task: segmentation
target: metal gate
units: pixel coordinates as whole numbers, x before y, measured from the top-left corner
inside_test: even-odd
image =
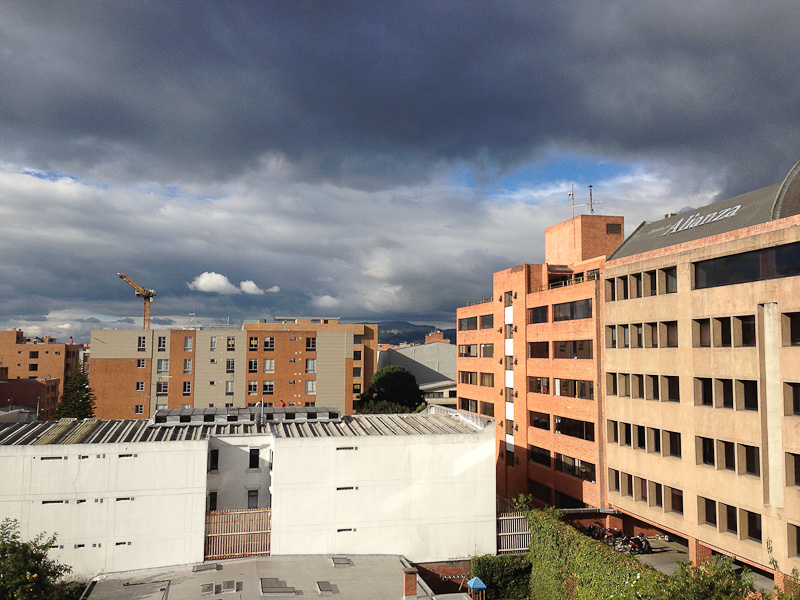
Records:
[[[271,509],[241,509],[237,510],[222,510],[208,512],[206,516],[205,537],[205,560],[212,560],[270,554],[271,528]]]
[[[526,518],[524,512],[514,512],[510,513],[499,513],[497,519],[497,554],[513,554],[524,553],[528,551],[530,546],[531,536]]]

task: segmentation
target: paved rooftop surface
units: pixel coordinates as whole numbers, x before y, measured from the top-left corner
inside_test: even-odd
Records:
[[[341,566],[335,566],[331,556],[288,556],[241,559],[208,563],[195,567],[189,566],[114,574],[100,578],[87,600],[191,600],[214,599],[259,600],[265,597],[320,597],[319,589],[331,589],[336,600],[366,600],[401,599],[403,595],[403,572],[409,565],[402,556],[350,555],[339,557]],[[426,588],[419,586],[418,599],[430,598]],[[469,598],[462,594],[445,596],[449,598]],[[223,588],[236,591],[222,593]]]

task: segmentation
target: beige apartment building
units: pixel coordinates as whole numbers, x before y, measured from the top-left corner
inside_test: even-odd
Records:
[[[492,296],[457,309],[458,379],[457,393],[459,409],[494,418],[496,431],[497,496],[507,500],[529,492],[538,504],[569,508],[604,505],[606,488],[603,469],[602,418],[601,354],[602,272],[605,259],[624,241],[622,216],[580,215],[545,230],[545,264],[523,264],[493,273]]]
[[[92,354],[91,385],[97,397],[96,416],[105,419],[150,418],[158,409],[203,408],[236,408],[261,404],[278,407],[321,405],[338,409],[343,414],[352,414],[354,401],[369,383],[375,371],[377,348],[377,325],[344,324],[335,318],[306,318],[282,317],[269,324],[264,320],[245,324],[240,328],[204,328],[177,330],[93,330],[91,339]]]
[[[800,162],[781,183],[639,227],[604,264],[604,369],[608,494],[609,505],[623,512],[627,529],[655,529],[687,538],[692,560],[699,561],[716,552],[731,555],[758,568],[769,570],[773,559],[784,574],[800,565]]]

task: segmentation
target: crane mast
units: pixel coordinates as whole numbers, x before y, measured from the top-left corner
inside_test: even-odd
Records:
[[[120,272],[116,274],[133,288],[135,291],[135,296],[143,298],[143,330],[148,330],[150,327],[150,305],[153,301],[156,291],[152,289],[146,289],[139,285],[123,272]]]

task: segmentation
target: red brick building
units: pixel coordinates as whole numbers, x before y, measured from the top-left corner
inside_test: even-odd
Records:
[[[69,343],[59,343],[51,337],[38,338],[25,337],[22,331],[15,328],[8,331],[0,331],[0,366],[7,368],[7,380],[40,380],[42,387],[14,388],[14,393],[23,394],[32,398],[38,396],[48,401],[44,407],[40,399],[40,418],[53,418],[56,406],[52,401],[54,395],[58,400],[63,392],[63,385],[79,362],[82,345]]]
[[[604,506],[605,499],[602,454],[601,350],[601,270],[605,259],[624,241],[622,216],[580,215],[545,230],[545,264],[523,264],[493,274],[492,297],[457,310],[458,375],[459,409],[494,417],[497,429],[497,495],[508,500],[521,493],[531,493],[539,503],[563,507]]]

